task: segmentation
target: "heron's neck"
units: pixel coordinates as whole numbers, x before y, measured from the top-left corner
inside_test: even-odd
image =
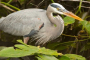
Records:
[[[57,20],[55,20],[55,19],[52,12],[48,11],[46,13],[48,18],[52,24],[55,24],[58,28],[60,26],[60,22]]]
[[[47,10],[47,14],[46,12],[48,18],[53,25],[52,25],[54,29],[50,30],[52,29],[49,29],[51,33],[51,34],[54,38],[53,39],[60,36],[62,33],[64,29],[64,25],[63,20],[60,16],[56,16],[54,19],[52,12],[48,11]],[[55,23],[56,27],[54,25]],[[53,34],[55,35],[52,35]]]

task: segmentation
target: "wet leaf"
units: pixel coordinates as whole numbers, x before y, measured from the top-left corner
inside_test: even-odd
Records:
[[[64,18],[64,25],[67,26],[69,24],[71,24],[75,22],[75,19],[67,16],[67,17]]]
[[[0,53],[0,57],[21,57],[34,54],[36,53],[41,54],[54,55],[58,55],[60,54],[56,51],[44,48],[45,47],[42,48],[34,46],[24,44],[21,40],[19,40],[17,41],[23,44],[22,46],[21,44],[15,45],[15,49],[12,47],[6,48],[1,50]]]
[[[84,27],[85,29],[90,36],[90,22],[84,20],[84,21],[79,22],[83,25],[83,29]]]
[[[0,50],[7,48],[8,47],[0,46]]]
[[[44,48],[40,48],[38,52],[39,53],[45,54],[48,55],[60,55],[57,53],[58,52],[53,50],[47,49],[43,47]]]
[[[64,56],[68,57],[69,58],[71,59],[69,60],[87,60],[85,58],[79,55],[73,54],[65,54]]]
[[[59,60],[69,60],[71,59],[65,56],[62,56],[62,58],[61,56]]]
[[[33,50],[32,52],[32,49],[28,51],[17,49],[12,48],[14,47],[8,47],[10,48],[6,48],[0,51],[0,57],[21,57],[29,55],[31,55],[36,52],[37,52],[37,50]]]
[[[38,58],[38,60],[58,60],[56,57],[47,55],[37,55],[41,58]]]

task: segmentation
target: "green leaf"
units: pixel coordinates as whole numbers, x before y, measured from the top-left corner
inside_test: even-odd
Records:
[[[22,42],[22,40],[17,40],[18,42],[24,44],[26,46],[27,46],[27,50],[30,49],[35,49],[35,48],[39,51],[36,53],[40,53],[50,55],[59,55],[58,52],[53,50],[47,49],[44,47],[42,47],[42,48],[29,45],[27,45]],[[26,47],[24,47],[23,48],[20,46],[19,45],[18,48],[22,49],[26,49]],[[15,46],[17,47],[16,45]]]
[[[50,55],[59,55],[58,52],[53,50],[47,49],[43,47],[44,48],[40,48],[38,52],[39,53]]]
[[[24,45],[29,46],[22,41],[22,40],[18,40],[16,41]]]
[[[26,0],[18,0],[22,6],[22,4],[25,4]]]
[[[71,59],[69,60],[87,60],[85,58],[79,55],[73,54],[65,54],[64,56],[68,57],[69,58]]]
[[[23,57],[23,56],[32,55],[33,53],[37,52],[37,50],[34,50],[32,51],[32,49],[31,50],[29,49],[29,51],[26,50],[26,51],[25,50],[15,49],[12,47],[7,48],[0,51],[0,57]],[[31,51],[31,52],[30,52]]]
[[[62,56],[62,58],[61,56],[59,60],[69,60],[71,59],[65,56]]]
[[[84,20],[84,21],[79,22],[83,25],[83,29],[84,27],[85,29],[88,33],[90,36],[90,22]]]
[[[79,51],[82,52],[86,50],[85,46]]]
[[[85,25],[89,22],[84,20],[80,22],[85,28]]]
[[[33,53],[34,51],[34,53],[39,51],[39,48],[38,48],[34,46],[28,45],[30,46],[21,45],[19,44],[14,46],[19,49],[24,51],[28,51],[29,53]]]
[[[90,50],[90,43],[89,42],[85,45],[84,45],[80,51],[80,52],[87,51],[89,48]]]
[[[47,49],[43,47],[42,48],[34,46],[24,44],[21,40],[19,40],[17,41],[23,44],[24,45],[19,44],[14,46],[17,47],[15,49],[12,47],[6,48],[1,50],[0,53],[0,57],[21,57],[29,55],[32,55],[36,53],[39,54],[43,54],[52,55],[56,55],[56,56],[61,54],[59,53],[58,52],[53,50]]]
[[[67,26],[69,24],[71,24],[75,22],[75,19],[67,16],[67,17],[64,18],[64,25]]]
[[[39,60],[43,60],[39,57],[35,57]]]
[[[0,46],[0,50],[7,48],[8,47]]]
[[[55,57],[54,56],[50,56],[50,55],[38,55],[40,58],[38,58],[38,60],[59,60]],[[40,58],[41,58],[41,59]]]

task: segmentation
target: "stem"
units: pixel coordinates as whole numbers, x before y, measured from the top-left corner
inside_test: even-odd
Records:
[[[0,4],[1,6],[11,11],[15,12],[16,11],[7,6],[1,3]]]
[[[9,0],[8,4],[10,4],[12,1],[13,0]]]
[[[6,5],[12,8],[14,8],[14,9],[19,11],[20,9],[7,3],[3,2],[1,2],[1,3]]]
[[[76,42],[80,42],[85,41],[89,39],[90,39],[90,38],[82,40],[72,41],[61,43],[59,44],[71,43]]]
[[[70,37],[79,37],[77,36],[75,36],[63,34],[62,35]],[[90,37],[90,36],[79,36],[81,37],[83,38],[88,37],[86,38]]]
[[[51,0],[52,3],[55,3],[54,0]]]
[[[78,9],[76,13],[74,14],[76,14],[80,11],[81,13],[81,10],[82,0],[80,0],[79,8]]]

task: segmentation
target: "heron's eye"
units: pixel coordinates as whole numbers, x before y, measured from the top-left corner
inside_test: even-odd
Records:
[[[63,12],[62,8],[61,10],[60,8],[59,11]]]
[[[55,8],[58,10],[59,10],[59,8]]]
[[[63,12],[63,10],[59,8],[56,8],[57,10]]]

